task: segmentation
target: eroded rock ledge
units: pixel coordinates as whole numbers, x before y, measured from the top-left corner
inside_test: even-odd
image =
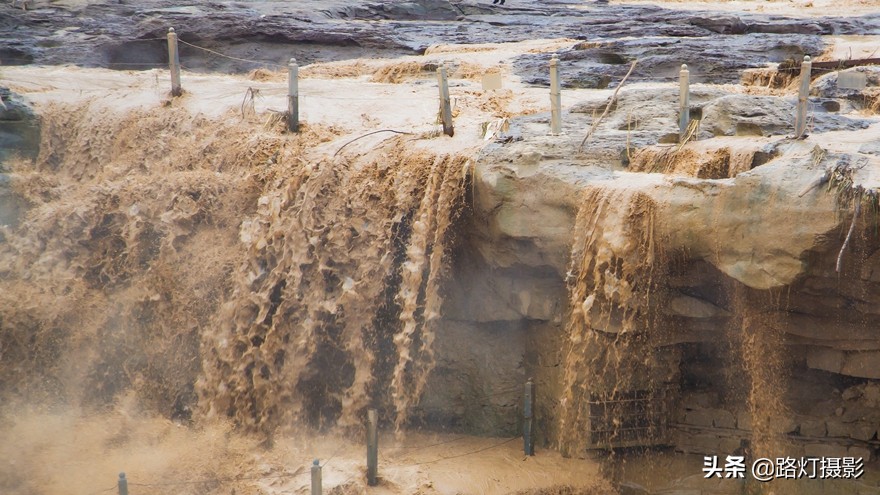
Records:
[[[583,131],[606,102],[583,101],[572,106],[563,137],[546,136],[546,119],[519,118],[514,133],[523,139],[487,147],[476,168],[468,249],[459,253],[460,272],[445,316],[467,321],[473,332],[493,340],[480,353],[512,341],[522,345],[522,360],[513,368],[506,354],[488,356],[479,373],[500,389],[512,375],[537,379],[546,437],[553,442],[566,433],[557,429],[565,394],[572,312],[580,311],[565,288],[574,285],[578,236],[596,236],[594,258],[607,260],[604,287],[594,288],[612,309],[605,321],[590,296],[583,306],[593,305],[591,335],[615,348],[632,338],[622,351],[651,356],[649,367],[626,369],[632,376],[613,384],[617,399],[635,390],[664,390],[667,407],[663,421],[669,430],[651,433],[689,453],[730,452],[767,433],[792,439],[802,455],[847,455],[870,458],[875,452],[877,411],[871,401],[880,376],[878,247],[876,205],[880,161],[875,150],[880,134],[876,116],[860,110],[876,89],[870,86],[859,97],[834,90],[834,74],[813,82],[813,133],[804,141],[790,138],[791,97],[731,94],[715,87],[696,88],[691,110],[702,114],[700,140],[683,145],[653,145],[675,128],[674,89],[627,88],[585,152],[577,150]],[[601,383],[609,368],[584,369],[579,379]],[[626,273],[636,257],[653,258],[653,269]],[[515,399],[483,401],[495,411],[515,408]],[[856,112],[828,112],[856,103]],[[856,201],[868,212],[853,219]],[[842,245],[852,224],[855,233],[846,247]],[[459,354],[446,364],[452,370],[461,358]],[[651,228],[639,232],[647,214]],[[650,291],[640,293],[651,276]],[[648,209],[633,208],[636,200]]]

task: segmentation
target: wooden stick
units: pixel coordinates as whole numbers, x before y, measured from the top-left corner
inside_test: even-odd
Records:
[[[833,169],[828,169],[823,173],[816,178],[799,193],[797,197],[802,197],[809,192],[827,182],[831,177]]]
[[[619,84],[612,95],[611,99],[605,109],[603,113],[593,124],[580,144],[579,149],[583,149],[585,145],[603,119],[609,112],[612,105],[615,101],[619,91],[623,86],[627,79],[633,71],[638,61],[639,60],[634,60],[629,70]]]
[[[861,210],[861,198],[856,198],[857,203],[855,209],[851,224],[847,235],[841,248],[837,259],[836,268],[836,272],[839,273],[841,272],[842,266],[843,255],[849,243],[853,233],[855,229],[856,223]]]
[[[700,119],[692,119],[688,124],[688,126],[683,136],[681,136],[680,142],[676,150],[676,152],[680,151],[683,147],[695,137],[699,128],[701,121]]]

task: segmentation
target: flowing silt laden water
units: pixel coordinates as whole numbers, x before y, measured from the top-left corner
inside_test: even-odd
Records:
[[[249,254],[236,272],[237,286],[216,322],[218,333],[206,335],[205,379],[200,384],[201,404],[212,414],[229,414],[249,426],[266,431],[285,425],[305,423],[320,427],[360,425],[367,405],[387,410],[386,419],[403,425],[409,405],[417,403],[427,374],[430,370],[431,338],[440,303],[438,291],[450,226],[460,207],[466,168],[463,159],[408,152],[399,144],[382,151],[382,156],[363,165],[329,161],[301,167],[260,196],[257,214],[243,223],[240,236]],[[397,317],[376,321],[387,290],[396,291]],[[382,370],[376,355],[382,343],[390,340],[394,346],[393,371]],[[368,394],[391,387],[391,404]],[[376,382],[377,376],[391,378],[387,383]]]
[[[101,405],[131,384],[165,409],[191,407],[192,377],[202,374],[195,391],[205,414],[231,417],[244,426],[267,433],[284,424],[359,425],[358,415],[369,405],[387,410],[386,420],[403,424],[409,404],[417,402],[431,365],[431,337],[441,302],[439,288],[450,230],[461,207],[466,159],[419,152],[394,142],[361,161],[327,160],[311,163],[304,158],[305,150],[331,135],[333,130],[315,129],[290,139],[271,131],[253,135],[244,127],[209,123],[178,113],[147,112],[120,119],[79,122],[70,116],[90,113],[88,106],[75,109],[60,107],[44,116],[44,151],[34,164],[18,163],[23,188],[38,202],[35,212],[17,231],[8,233],[8,284],[5,322],[33,319],[40,329],[29,352],[39,352],[45,345],[67,350],[54,356],[46,350],[44,374],[60,366],[83,366],[81,376],[60,373],[49,380],[84,380],[83,394],[67,398]],[[394,342],[396,358],[387,383],[375,383],[376,347],[382,339]],[[137,136],[172,132],[176,137],[159,149],[133,150]],[[393,290],[401,312],[393,319],[375,323],[384,291]],[[391,402],[371,401],[367,391],[392,388]],[[35,295],[53,298],[41,306],[26,302]],[[59,383],[54,393],[74,394],[74,390]],[[402,274],[395,287],[386,287],[398,272]],[[24,345],[12,345],[13,350],[28,352]]]
[[[599,186],[585,192],[577,218],[571,264],[569,272],[570,314],[566,329],[568,335],[563,381],[565,406],[561,411],[558,443],[565,452],[572,453],[589,445],[599,448],[663,443],[661,425],[639,421],[658,414],[664,386],[675,383],[677,376],[666,376],[657,359],[662,359],[662,328],[655,308],[662,305],[663,246],[655,228],[655,205],[651,199],[632,189]],[[642,418],[627,417],[627,403],[639,403]]]
[[[404,425],[408,409],[418,401],[431,368],[431,343],[441,301],[440,287],[456,217],[461,211],[468,159],[413,150],[396,141],[359,160],[307,161],[308,149],[335,135],[333,129],[311,128],[291,139],[274,129],[254,134],[249,126],[214,123],[180,112],[146,111],[124,116],[96,115],[88,104],[78,107],[55,106],[43,114],[43,151],[35,162],[15,161],[16,190],[31,203],[31,214],[16,228],[5,229],[3,277],[3,381],[8,394],[23,400],[105,409],[133,389],[140,404],[177,419],[202,421],[218,415],[266,435],[294,425],[359,426],[366,406],[383,409],[383,421]],[[163,133],[174,136],[155,147],[137,148],[138,137]],[[375,357],[381,348],[392,356]],[[397,306],[389,314],[385,303]]]
[[[732,16],[661,6],[524,1],[514,8],[420,0],[387,6],[367,2],[308,14],[302,6],[233,5],[180,37],[204,45],[217,25],[283,9],[249,24],[274,42],[246,40],[234,29],[204,52],[186,44],[183,97],[169,98],[164,72],[3,65],[0,126],[0,148],[0,439],[0,493],[90,494],[109,487],[124,469],[136,495],[176,483],[173,493],[277,494],[307,492],[312,460],[324,462],[325,490],[363,492],[363,425],[366,409],[379,409],[381,490],[390,493],[607,493],[607,477],[625,489],[734,491],[743,486],[702,477],[703,455],[771,456],[864,458],[873,484],[880,412],[877,202],[879,129],[874,105],[879,76],[870,66],[815,74],[811,87],[811,135],[789,140],[794,95],[787,86],[764,87],[807,53],[816,59],[867,47],[822,32],[861,32],[877,23],[875,17]],[[56,62],[96,35],[138,39],[76,56],[82,62],[115,64],[136,45],[145,56],[163,56],[164,22],[185,12],[170,4],[139,11],[137,25],[90,20],[69,33],[76,1],[11,18],[52,37],[20,52],[37,61]],[[286,72],[261,69],[239,76],[195,73],[204,68],[240,70],[259,49],[269,59],[295,46],[311,53],[300,61],[301,134],[285,132]],[[321,47],[321,40],[279,42],[277,32],[311,36],[333,25],[332,42],[390,42],[379,53],[408,52],[398,59],[338,60],[370,46]],[[691,141],[679,146],[675,79],[682,61],[691,68],[691,117],[701,122]],[[554,52],[563,68],[563,134],[548,135],[547,63]],[[436,67],[447,63],[456,124],[454,138],[437,133]],[[523,385],[532,377],[537,456],[522,457]],[[422,47],[429,34],[458,42],[547,32],[560,39]],[[867,81],[863,91],[839,88],[842,74]],[[586,149],[577,146],[601,113],[605,117]],[[608,39],[583,39],[583,25],[597,26]],[[615,86],[635,58],[639,68],[618,92]],[[499,91],[482,88],[483,73],[502,79]],[[638,19],[644,36],[630,38],[632,19]],[[98,2],[97,19],[118,8]],[[760,487],[778,494],[787,485],[771,483]],[[184,14],[199,19],[198,5]]]

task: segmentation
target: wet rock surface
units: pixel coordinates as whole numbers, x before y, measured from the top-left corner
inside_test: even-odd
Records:
[[[27,205],[25,200],[13,191],[13,183],[17,178],[13,175],[8,174],[8,168],[5,162],[12,157],[27,159],[32,159],[37,156],[40,146],[40,129],[39,120],[32,107],[25,102],[21,97],[4,88],[0,87],[0,140],[0,225],[15,226],[19,223],[20,216],[26,209]],[[0,242],[4,242],[4,236],[0,233]]]
[[[704,129],[706,137],[744,135],[754,135],[763,136],[793,134],[791,117],[795,112],[796,100],[792,98],[783,98],[771,96],[727,95],[710,102],[702,108],[702,115],[707,124]],[[852,131],[866,128],[871,124],[869,120],[838,115],[827,112],[820,104],[814,104],[811,109],[813,116],[811,132],[827,132],[835,130],[847,130]]]
[[[565,37],[588,41],[562,54],[564,79],[569,87],[605,87],[624,73],[628,60],[644,59],[634,78],[654,80],[672,76],[682,62],[693,64],[695,80],[719,83],[737,81],[739,70],[768,62],[779,62],[822,50],[821,34],[869,34],[876,31],[876,16],[803,19],[751,14],[737,15],[672,10],[648,5],[575,4],[562,1],[520,3],[501,7],[485,2],[426,0],[403,2],[175,2],[160,0],[145,4],[98,2],[68,5],[38,2],[25,12],[7,3],[0,7],[0,59],[5,64],[71,64],[129,69],[161,66],[168,63],[163,41],[168,27],[175,26],[182,40],[210,48],[248,61],[221,60],[187,46],[180,48],[184,66],[199,69],[247,71],[263,64],[284,64],[292,55],[302,62],[421,52],[434,44],[502,42]],[[525,54],[516,64],[518,73],[535,84],[545,84],[545,59]]]
[[[0,87],[0,134],[0,171],[3,171],[2,162],[11,155],[18,155],[24,158],[35,158],[39,151],[40,133],[39,120],[31,106],[19,96],[5,88]]]
[[[703,33],[692,36],[671,34],[652,36],[648,35],[628,40],[603,39],[581,43],[560,54],[561,72],[564,87],[577,88],[596,88],[615,87],[628,70],[630,62],[639,61],[628,81],[677,81],[681,64],[687,64],[691,72],[691,82],[696,83],[727,84],[739,82],[743,69],[792,60],[801,60],[805,54],[815,54],[821,52],[823,44],[820,36],[805,34],[770,35],[763,33]],[[528,83],[549,85],[546,67],[546,57],[535,55],[523,55],[515,65]]]

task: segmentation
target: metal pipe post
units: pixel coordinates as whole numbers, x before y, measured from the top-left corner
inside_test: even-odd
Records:
[[[322,469],[318,459],[315,459],[311,468],[311,495],[322,495]]]
[[[534,456],[534,450],[534,395],[535,389],[533,381],[530,377],[525,385],[524,396],[524,416],[523,431],[524,451],[525,455]]]
[[[811,69],[811,57],[805,56],[802,63],[800,77],[801,76],[796,114],[795,127],[795,138],[800,138],[805,134],[807,125],[806,120],[807,120],[808,100],[810,87]]]
[[[128,495],[128,486],[126,476],[124,472],[119,473],[118,486],[118,495]]]
[[[175,97],[180,96],[182,92],[180,77],[180,67],[177,36],[173,27],[169,29],[167,37],[168,43],[169,65],[171,76],[171,94]]]
[[[680,90],[679,113],[679,126],[680,130],[679,135],[679,142],[683,141],[685,138],[690,119],[689,94],[689,71],[686,64],[682,64],[680,72]]]
[[[445,65],[441,65],[441,67],[437,69],[438,81],[440,94],[441,114],[441,119],[443,127],[443,132],[450,137],[454,135],[454,130],[452,118],[452,113],[447,78],[447,71]]]
[[[288,103],[288,127],[291,132],[299,132],[299,106],[298,83],[298,65],[295,58],[290,58],[289,63],[289,80]]]
[[[377,486],[378,445],[378,415],[377,410],[371,408],[368,412],[367,439],[367,480],[369,486]]]
[[[555,53],[550,60],[550,78],[551,92],[550,96],[551,102],[551,134],[556,135],[561,134],[561,98],[558,63],[558,58]]]

